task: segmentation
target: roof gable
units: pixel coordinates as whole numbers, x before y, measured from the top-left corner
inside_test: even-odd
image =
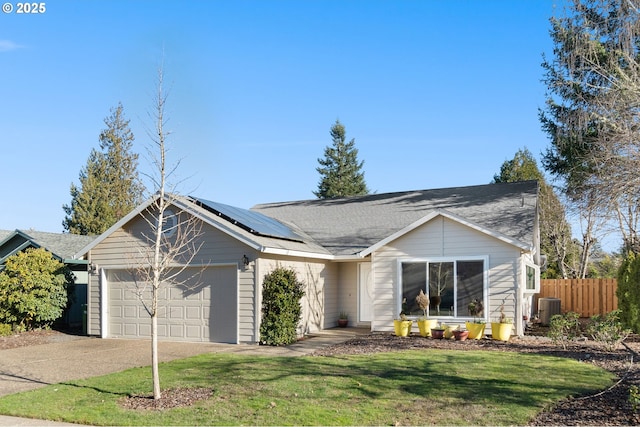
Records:
[[[409,233],[419,227],[439,217],[444,217],[473,229],[482,233],[493,237],[504,242],[528,251],[532,249],[532,245],[521,242],[503,234],[474,223],[443,210],[435,210],[426,216],[393,234],[364,250],[360,255],[366,256],[374,252],[380,248],[401,237]]]

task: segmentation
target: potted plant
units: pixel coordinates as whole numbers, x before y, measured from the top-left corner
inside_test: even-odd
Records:
[[[460,330],[460,326],[458,325],[446,325],[446,327],[443,323],[442,325],[445,329],[444,336],[445,339],[449,339],[454,338],[455,334],[456,331]]]
[[[348,313],[343,311],[341,311],[339,315],[338,322],[338,326],[341,327],[346,327],[348,324]]]
[[[436,323],[436,326],[430,329],[432,339],[444,339],[445,327],[443,324],[437,325]]]
[[[453,335],[455,340],[459,341],[463,341],[467,339],[469,335],[469,331],[464,329],[455,329],[457,330],[453,330]]]
[[[433,319],[428,319],[426,314],[430,303],[429,297],[421,289],[420,292],[416,298],[416,302],[423,311],[423,316],[417,320],[417,322],[421,336],[426,337],[431,336],[431,328],[437,325],[437,320]]]
[[[399,319],[394,319],[394,327],[395,335],[398,336],[405,337],[410,335],[413,321],[406,318],[407,310],[406,298],[404,298],[402,305],[403,309],[400,313]]]
[[[468,305],[468,310],[470,315],[474,317],[473,322],[467,321],[465,325],[468,332],[468,339],[480,339],[484,336],[485,324],[484,320],[476,319],[476,317],[481,315],[483,311],[483,302],[478,298],[474,298]]]
[[[492,339],[504,341],[508,341],[511,335],[513,324],[512,319],[506,317],[504,310],[504,302],[500,307],[500,314],[497,322],[491,322]]]

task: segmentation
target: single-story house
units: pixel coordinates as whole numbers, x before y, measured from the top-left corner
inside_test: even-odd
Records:
[[[194,243],[200,249],[189,262],[190,273],[183,273],[184,285],[168,285],[164,298],[167,304],[159,320],[159,338],[169,340],[256,343],[259,337],[263,277],[278,266],[292,268],[306,285],[300,333],[308,333],[334,327],[341,312],[348,312],[350,325],[369,328],[373,331],[393,331],[393,321],[403,309],[414,319],[423,314],[414,301],[421,289],[430,296],[431,302],[427,315],[447,323],[461,323],[471,319],[467,305],[476,298],[483,302],[484,310],[480,317],[489,323],[499,316],[501,310],[514,321],[515,334],[523,334],[524,324],[519,320],[532,314],[532,295],[539,290],[539,262],[538,184],[534,181],[378,194],[342,198],[261,204],[247,210],[196,197],[173,198],[166,226],[167,238],[171,238],[171,216],[187,215],[199,222],[201,232]],[[88,333],[104,337],[135,338],[149,336],[150,319],[132,291],[137,255],[148,246],[149,222],[144,215],[157,199],[152,197],[76,254],[90,262],[88,306]]]
[[[86,236],[71,234],[44,232],[32,230],[25,231],[16,229],[12,231],[6,230],[0,230],[0,271],[2,271],[8,258],[29,248],[43,248],[50,252],[54,258],[67,265],[74,274],[75,282],[73,298],[72,302],[64,314],[62,321],[67,327],[76,327],[81,325],[83,320],[82,306],[87,300],[87,283],[88,279],[87,266],[88,262],[84,259],[73,257],[76,253],[91,242],[95,240],[96,236]]]

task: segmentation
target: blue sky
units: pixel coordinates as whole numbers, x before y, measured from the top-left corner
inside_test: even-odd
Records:
[[[153,124],[147,113],[152,109],[157,69],[164,55],[165,80],[170,90],[167,109],[171,163],[180,160],[177,179],[182,180],[180,191],[246,209],[258,203],[312,198],[318,184],[317,161],[331,141],[329,130],[337,118],[345,125],[348,139],[355,138],[369,188],[377,193],[489,183],[503,162],[525,145],[537,157],[549,144],[536,115],[544,103],[541,62],[543,53],[552,54],[548,18],[563,11],[555,0],[432,1],[402,0],[191,1],[179,2],[102,0],[46,1],[44,14],[26,14],[8,13],[0,13],[0,180],[3,184],[0,228],[62,232],[63,204],[70,203],[69,184],[76,182],[92,148],[98,148],[98,136],[111,109],[121,102],[136,138],[134,150],[140,153],[140,172],[151,171],[145,149],[149,142],[145,129]]]

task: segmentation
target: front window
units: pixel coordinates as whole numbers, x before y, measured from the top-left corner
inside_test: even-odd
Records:
[[[421,290],[429,296],[430,302],[427,312],[428,316],[450,317],[471,316],[468,312],[468,305],[472,300],[477,299],[484,302],[485,284],[485,259],[462,259],[454,260],[412,261],[401,262],[401,284],[403,305],[402,309],[407,315],[422,316],[423,312],[414,300]]]

